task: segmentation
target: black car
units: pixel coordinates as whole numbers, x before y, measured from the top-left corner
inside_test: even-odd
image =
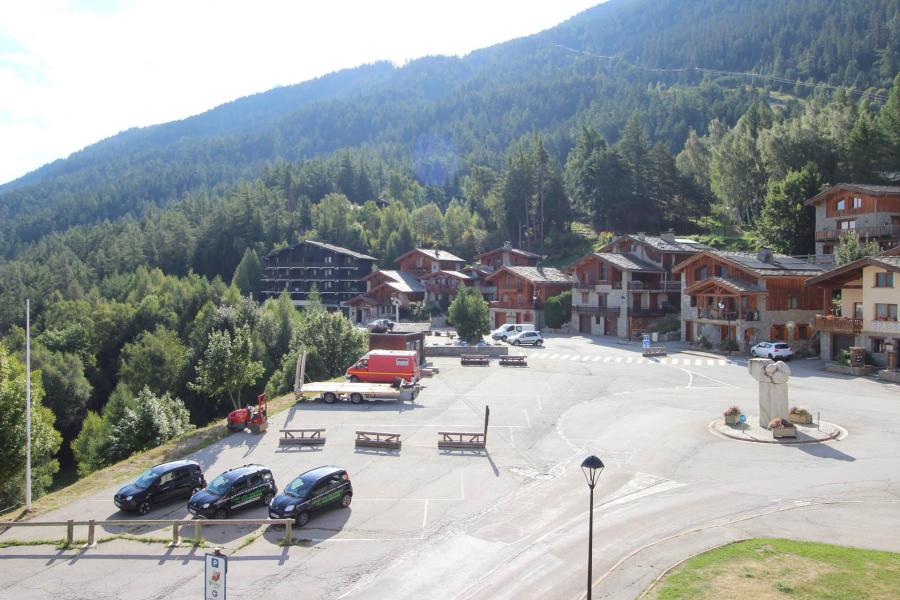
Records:
[[[196,492],[188,502],[188,510],[193,515],[203,517],[220,519],[227,518],[231,511],[256,503],[268,504],[278,492],[271,470],[260,465],[250,464],[228,470],[216,477],[206,488]]]
[[[188,459],[156,465],[142,473],[135,481],[120,488],[114,496],[114,504],[122,510],[133,511],[141,515],[147,514],[153,506],[160,503],[190,496],[207,485],[199,464]]]
[[[332,466],[323,466],[303,473],[288,484],[281,493],[276,496],[269,506],[269,517],[277,519],[292,518],[299,527],[307,523],[312,513],[336,505],[346,508],[350,506],[353,492],[348,473],[343,469]]]

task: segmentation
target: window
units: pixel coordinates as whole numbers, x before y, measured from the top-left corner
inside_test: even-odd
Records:
[[[708,278],[708,266],[703,266],[695,269],[695,279],[699,281]]]
[[[887,304],[875,303],[875,320],[880,321],[897,321],[897,304]]]
[[[887,272],[883,273],[875,273],[875,287],[886,288],[893,287],[893,272]]]
[[[837,211],[841,211],[845,210],[846,206],[846,199],[842,197],[843,198],[839,198],[836,202],[835,208]]]
[[[409,360],[405,358],[399,358],[395,360],[396,367],[397,366],[402,366],[404,367],[409,365]]]
[[[863,303],[859,302],[855,302],[853,308],[853,319],[863,320]]]
[[[602,281],[606,281],[608,278],[608,266],[604,263],[600,263],[599,272],[599,279]]]
[[[798,324],[796,327],[796,339],[803,340],[809,339],[810,328],[808,324]]]
[[[834,254],[833,253],[833,246],[829,244],[826,244],[822,246],[822,253],[826,255]]]
[[[837,223],[839,230],[843,230],[845,231],[852,230],[856,230],[856,222],[855,218],[850,220],[844,220]]]
[[[724,267],[721,265],[716,265],[715,268],[715,275],[720,277],[724,277],[727,274]]]
[[[871,353],[885,353],[885,338],[871,338]]]
[[[852,202],[852,208],[856,209],[861,208],[862,208],[862,198],[860,197],[853,197]]]
[[[332,264],[333,260],[333,257],[330,255],[326,255],[324,260],[325,264]]]
[[[589,303],[589,293],[587,292],[582,292],[581,295],[581,302],[583,305]]]
[[[781,324],[782,325],[771,325],[770,337],[774,340],[779,340],[785,338],[785,325]]]
[[[800,306],[800,300],[798,296],[788,296],[788,309],[798,309]]]
[[[325,281],[324,284],[324,289],[328,290],[332,289],[332,282],[330,281]]]

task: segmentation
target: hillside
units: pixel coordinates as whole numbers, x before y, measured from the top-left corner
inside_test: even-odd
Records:
[[[797,80],[886,90],[900,62],[900,19],[896,0],[767,0],[751,3],[728,0],[611,0],[544,32],[471,53],[463,58],[428,57],[398,68],[380,62],[240,99],[184,120],[121,133],[0,187],[0,254],[8,256],[52,231],[144,212],[149,205],[165,205],[187,193],[227,189],[238,180],[258,175],[263,165],[281,159],[293,161],[349,148],[367,148],[412,169],[427,184],[445,185],[447,179],[426,174],[466,172],[474,163],[498,167],[509,144],[534,130],[545,135],[548,149],[561,161],[574,143],[574,133],[582,123],[590,123],[614,142],[629,114],[640,109],[651,140],[660,140],[673,152],[681,148],[691,127],[702,133],[714,116],[731,125],[749,104],[740,89],[748,80],[693,70],[659,71],[641,67],[675,69],[696,66],[726,71],[750,71]],[[607,60],[566,50],[560,46],[617,59]]]

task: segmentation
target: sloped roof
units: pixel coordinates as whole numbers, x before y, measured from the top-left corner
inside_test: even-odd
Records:
[[[818,265],[810,263],[798,258],[791,257],[786,255],[773,253],[772,262],[762,262],[755,252],[746,252],[711,250],[706,250],[671,268],[674,273],[681,272],[704,256],[710,256],[721,259],[736,265],[747,271],[763,277],[770,276],[814,276],[822,273],[826,270]]]
[[[390,270],[382,270],[381,273],[387,276],[390,280],[384,282],[384,284],[400,292],[424,292],[424,288],[418,279],[414,274],[402,271]]]
[[[539,259],[543,257],[539,254],[528,251],[515,248],[503,247],[499,247],[482,253],[475,257],[479,259],[482,257],[505,251],[528,258]]]
[[[616,238],[600,249],[602,252],[624,238],[628,239],[634,242],[648,245],[659,251],[671,252],[696,253],[708,249],[712,249],[712,247],[697,241],[686,238],[675,238],[674,241],[669,241],[659,236],[642,236],[635,234],[626,234]]]
[[[819,193],[804,202],[807,206],[816,204],[830,194],[837,191],[856,191],[866,193],[873,195],[900,195],[900,186],[873,185],[865,184],[838,183],[823,190]]]
[[[544,284],[570,284],[574,282],[573,277],[555,268],[549,267],[517,266],[503,266],[488,277],[488,279],[493,279],[500,273],[505,271],[525,279],[533,283]]]
[[[341,254],[364,260],[371,260],[373,261],[378,260],[374,257],[351,250],[347,248],[313,240],[305,240],[276,251],[270,252],[268,256],[273,256],[282,252],[296,248],[305,244],[307,244],[329,250]]]
[[[835,268],[811,278],[804,282],[806,286],[811,286],[831,281],[835,281],[846,280],[848,275],[860,272],[856,276],[860,276],[863,268],[867,266],[873,266],[882,268],[894,272],[900,272],[900,255],[892,256],[879,255],[881,256],[868,256]]]
[[[766,293],[766,291],[757,285],[750,282],[723,276],[715,276],[694,283],[683,290],[683,294],[691,295],[702,289],[711,285],[717,285],[733,291],[737,293]]]
[[[444,276],[451,277],[463,280],[473,280],[475,278],[465,273],[453,270],[441,270],[424,274],[419,276],[420,280],[433,278],[439,276]]]
[[[463,259],[449,252],[438,249],[431,249],[415,248],[407,252],[397,258],[395,262],[398,262],[410,255],[416,253],[421,253],[434,260],[445,261],[465,262]]]
[[[607,253],[599,252],[592,255],[624,271],[635,272],[645,272],[660,273],[664,271],[663,269],[650,262],[646,261],[631,253]]]

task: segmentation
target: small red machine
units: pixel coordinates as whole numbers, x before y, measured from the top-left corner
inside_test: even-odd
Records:
[[[227,427],[229,431],[236,432],[249,428],[251,433],[262,433],[266,431],[268,423],[267,416],[267,395],[264,393],[257,396],[257,406],[252,405],[230,412],[227,418]]]

